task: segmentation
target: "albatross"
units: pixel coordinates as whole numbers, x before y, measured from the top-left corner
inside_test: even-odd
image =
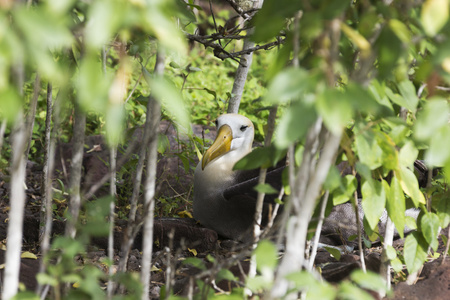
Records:
[[[234,165],[241,159],[252,151],[254,135],[254,125],[248,118],[238,114],[225,114],[218,117],[216,125],[218,129],[217,135],[213,143],[203,156],[196,168],[194,175],[194,197],[193,206],[194,218],[205,227],[215,230],[221,236],[239,241],[245,241],[252,237],[252,230],[253,226],[257,194],[254,188],[258,183],[259,170],[244,171],[240,170],[233,170]],[[338,244],[357,232],[356,226],[355,213],[351,203],[344,203],[333,208],[329,216],[325,219],[322,231],[322,238],[331,244]],[[282,161],[274,168],[268,170],[266,177],[266,182],[270,183],[274,188],[279,190],[282,185],[281,176],[286,164]],[[265,195],[262,226],[266,223],[270,212],[269,207],[275,200],[275,195]],[[428,171],[422,162],[416,161],[414,165],[416,171],[423,175]],[[420,210],[416,209],[408,209],[405,214],[416,218]],[[384,234],[384,222],[387,216],[386,211],[380,220],[380,234]],[[362,224],[364,214],[360,204],[360,224]],[[336,228],[343,227],[339,225],[346,224],[337,235]],[[405,229],[405,233],[412,230]]]
[[[254,218],[256,202],[256,191],[252,188],[258,184],[257,170],[247,171],[233,170],[234,165],[242,158],[252,151],[255,130],[253,124],[247,117],[237,114],[225,114],[218,117],[216,124],[218,131],[214,142],[205,153],[196,168],[194,175],[194,197],[193,206],[194,218],[204,226],[214,230],[221,236],[240,241],[244,241],[250,237]],[[276,188],[281,187],[281,177],[282,167],[268,172],[268,180],[275,179],[272,185]],[[268,204],[265,204],[263,215],[263,224],[267,218]],[[265,201],[270,202],[274,198],[268,197]]]

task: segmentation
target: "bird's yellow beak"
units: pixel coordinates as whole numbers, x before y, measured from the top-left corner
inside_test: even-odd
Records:
[[[207,150],[203,156],[202,161],[202,171],[209,162],[223,154],[229,151],[231,147],[231,142],[233,138],[232,133],[231,127],[228,125],[224,125],[220,127],[215,140],[211,147]]]

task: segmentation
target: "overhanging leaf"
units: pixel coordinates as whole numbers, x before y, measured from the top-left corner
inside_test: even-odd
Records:
[[[388,199],[386,206],[388,214],[393,222],[401,238],[403,238],[404,234],[405,220],[405,210],[406,208],[404,195],[399,180],[394,176],[391,181]]]
[[[427,101],[422,111],[418,112],[417,119],[414,126],[414,137],[420,140],[426,140],[432,137],[438,129],[439,130],[442,126],[447,126],[448,122],[448,118],[450,110],[449,105],[447,101],[441,98],[432,98]]]
[[[266,194],[278,194],[278,191],[275,189],[269,184],[259,184],[253,188],[258,192]]]
[[[385,208],[386,199],[386,195],[385,190],[381,182],[374,180],[366,180],[363,184],[361,189],[363,198],[362,201],[362,206],[364,210],[365,218],[366,218],[371,229],[375,229],[378,224],[380,218]]]
[[[180,93],[173,83],[164,77],[154,76],[149,82],[151,89],[152,95],[159,101],[160,101],[165,110],[169,112],[169,113],[176,121],[180,125],[185,129],[189,128],[190,121],[190,117],[187,110],[184,102]]]
[[[410,274],[414,272],[418,271],[424,262],[427,256],[427,249],[428,245],[422,235],[418,232],[413,232],[406,237],[404,245],[404,258],[408,271]]]
[[[400,169],[399,175],[398,177],[403,190],[407,195],[411,197],[416,208],[417,207],[418,207],[420,203],[425,204],[426,202],[423,193],[420,191],[418,183],[416,178],[413,172],[403,165]]]
[[[372,170],[373,170],[381,166],[383,161],[383,151],[378,144],[375,133],[372,129],[363,129],[355,134],[355,140],[357,152],[360,159],[362,163],[366,165]]]
[[[440,223],[439,218],[436,214],[426,212],[422,217],[420,221],[422,231],[425,239],[433,250],[436,251],[438,246],[438,241],[437,239],[440,226]]]
[[[427,35],[432,36],[436,35],[440,30],[447,22],[449,17],[449,0],[428,0],[423,4],[420,17],[422,24]]]
[[[314,108],[311,104],[307,104],[303,102],[297,101],[287,110],[281,118],[279,123],[276,129],[276,134],[275,145],[279,148],[283,149],[287,148],[290,144],[303,137],[306,133],[308,129],[313,123],[316,119],[317,114]]]

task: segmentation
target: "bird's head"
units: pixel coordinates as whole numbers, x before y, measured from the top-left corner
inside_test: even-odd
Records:
[[[235,157],[242,157],[251,151],[254,137],[254,127],[252,122],[247,118],[238,114],[222,114],[216,121],[216,125],[218,130],[216,138],[214,142],[211,146],[205,153],[202,159],[202,171],[207,165],[207,164],[216,158],[232,151],[236,151],[238,155]]]

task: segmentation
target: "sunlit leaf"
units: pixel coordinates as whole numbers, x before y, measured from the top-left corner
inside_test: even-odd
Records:
[[[402,166],[408,167],[412,166],[414,162],[417,158],[419,152],[412,141],[409,141],[400,149],[399,154],[399,161]]]
[[[306,70],[299,68],[287,68],[279,73],[272,81],[269,86],[267,94],[265,96],[266,100],[271,103],[285,103],[291,100],[296,100],[303,96],[306,92],[310,91],[314,83],[314,79]]]
[[[404,259],[408,270],[410,274],[414,272],[418,271],[424,262],[427,256],[427,244],[425,240],[419,232],[413,232],[406,237],[404,245]]]
[[[205,264],[203,260],[195,257],[189,257],[182,261],[183,264],[187,264],[197,268],[201,270],[206,270],[206,268]]]
[[[258,243],[256,250],[255,248],[253,255],[255,256],[257,265],[257,269],[263,272],[268,269],[273,272],[277,264],[277,250],[274,244],[267,240],[263,240]]]
[[[341,28],[344,33],[349,39],[354,44],[361,50],[361,54],[365,57],[366,57],[370,54],[371,46],[369,42],[360,33],[343,22],[341,24]]]
[[[356,300],[373,300],[373,298],[369,293],[358,287],[348,281],[343,281],[341,285],[339,286],[338,295],[339,299]]]
[[[404,99],[406,104],[405,107],[412,111],[415,111],[419,101],[418,97],[417,97],[415,88],[412,82],[408,80],[404,80],[398,84],[398,86],[400,93]]]
[[[383,151],[378,144],[375,133],[370,129],[363,129],[358,132],[355,135],[356,148],[361,161],[363,163],[373,170],[381,166],[383,161]]]
[[[342,181],[341,188],[337,190],[336,191],[333,195],[333,204],[336,205],[344,203],[348,201],[352,197],[353,197],[358,184],[357,179],[352,175],[346,175],[346,176],[342,178]]]
[[[110,40],[113,34],[119,26],[121,19],[120,17],[115,18],[111,18],[113,15],[120,16],[125,9],[125,6],[121,5],[125,2],[117,1],[94,1],[91,5],[89,11],[87,29],[85,32],[86,45],[93,49],[99,49]]]
[[[196,249],[193,249],[187,248],[189,252],[193,254],[194,256],[198,256],[196,255],[198,254]]]
[[[275,166],[278,161],[285,156],[286,152],[270,145],[269,147],[264,147],[256,148],[251,152],[238,161],[233,168],[235,170],[249,170],[258,168],[262,167],[264,168],[268,168],[272,166]]]
[[[338,261],[339,261],[341,257],[341,253],[339,249],[334,248],[330,247],[325,247],[325,250],[330,253],[332,257],[333,257]]]
[[[259,193],[270,194],[278,194],[278,191],[275,189],[269,184],[259,184],[253,188]]]
[[[405,210],[406,208],[404,195],[399,180],[394,176],[391,181],[390,188],[388,196],[388,200],[386,204],[387,211],[397,230],[402,239],[404,234],[405,220]]]
[[[289,0],[265,0],[261,10],[256,15],[254,19],[255,25],[255,31],[253,39],[258,42],[269,40],[279,34],[285,24],[285,19],[293,16],[301,7],[301,2],[293,2]],[[270,22],[266,21],[270,18]]]
[[[34,254],[28,251],[24,251],[26,252],[22,252],[21,257],[21,258],[36,259],[37,259],[37,256]]]
[[[350,101],[347,99],[348,95],[338,90],[334,89],[327,89],[321,94],[317,97],[316,104],[317,109],[319,113],[323,118],[325,124],[330,131],[336,134],[340,133],[345,126],[351,121],[353,114],[353,110]]]
[[[390,21],[389,19],[389,26],[391,29],[403,43],[409,43],[411,39],[411,33],[405,23],[399,20],[395,19],[391,19]]]
[[[432,36],[436,35],[440,30],[447,22],[449,17],[449,0],[426,0],[423,4],[420,17],[422,24],[427,35]]]
[[[362,206],[364,210],[365,217],[367,220],[371,228],[374,229],[378,224],[380,218],[385,208],[386,199],[386,195],[385,190],[381,182],[374,180],[366,181],[362,184],[362,188],[361,190],[363,198],[362,201]]]
[[[233,273],[232,272],[226,269],[221,269],[218,273],[216,277],[216,282],[219,282],[223,280],[234,281],[238,279],[233,275]]]
[[[387,286],[385,281],[381,276],[380,274],[377,274],[370,271],[365,272],[359,269],[355,270],[355,272],[354,270],[350,276],[351,280],[357,284],[362,288],[378,292],[382,292],[380,291],[386,292],[387,290]]]
[[[426,202],[423,193],[420,191],[417,179],[413,172],[409,169],[406,167],[402,166],[400,169],[399,175],[398,177],[403,190],[407,195],[411,197],[415,206],[418,207],[419,203],[425,204]]]
[[[427,165],[436,167],[440,167],[444,166],[446,162],[450,159],[450,151],[448,151],[450,148],[450,126],[444,126],[436,131],[431,138],[429,148],[426,152],[425,159]]]
[[[174,85],[174,84],[167,79],[162,77],[154,76],[150,81],[151,91],[153,96],[161,102],[163,106],[172,116],[178,124],[185,128],[189,128],[190,121],[190,117],[187,110],[186,111],[186,106],[178,89]]]
[[[433,199],[433,200],[437,200],[439,201],[437,207],[437,214],[440,220],[442,228],[446,228],[450,222],[450,200],[449,202],[450,197],[450,193],[448,190],[447,192],[437,199]]]
[[[290,144],[303,137],[306,133],[309,128],[313,123],[316,119],[316,113],[314,108],[312,105],[308,104],[299,101],[294,103],[293,103],[289,110],[285,111],[284,116],[283,114],[276,129],[276,134],[275,145],[280,148],[287,148]]]
[[[440,222],[439,218],[436,214],[430,212],[428,212],[424,214],[420,220],[421,228],[425,239],[433,250],[436,251],[438,246],[438,241],[437,239],[440,227]]]
[[[449,113],[450,111],[448,101],[441,98],[433,98],[428,100],[422,111],[417,114],[417,120],[414,126],[414,137],[420,140],[424,140],[428,139],[434,135],[442,126],[447,126]]]

